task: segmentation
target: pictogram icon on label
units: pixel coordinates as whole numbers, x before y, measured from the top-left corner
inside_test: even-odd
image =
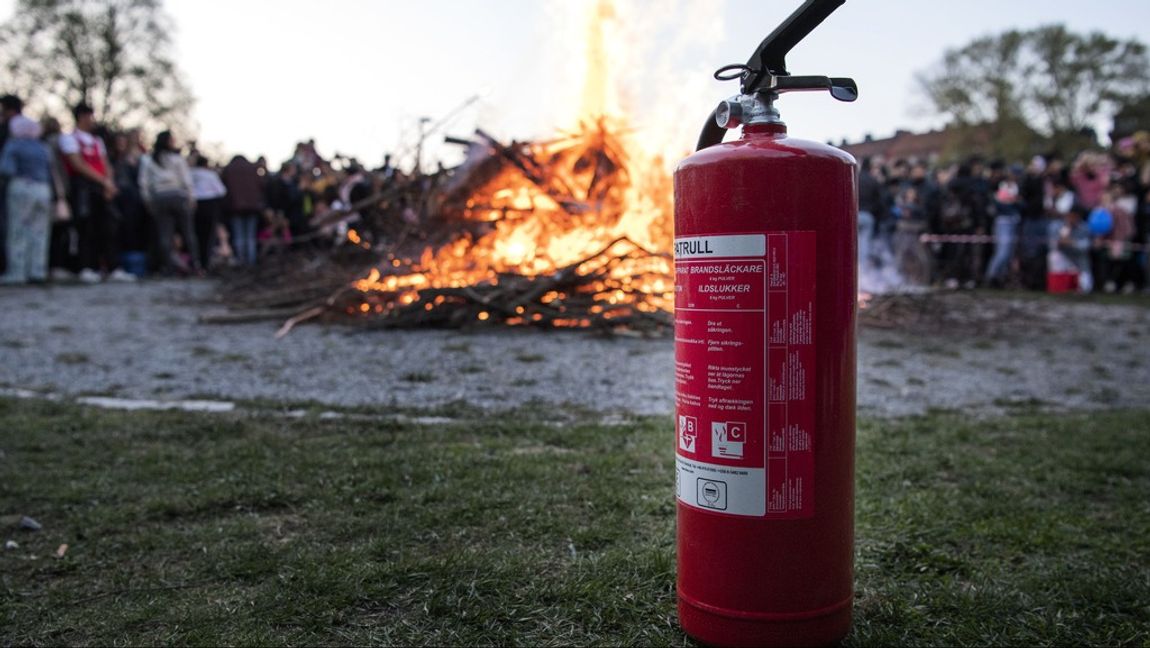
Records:
[[[675,368],[677,439],[677,497],[685,505],[731,515],[790,519],[814,515],[814,453],[818,438],[815,426],[815,298],[816,238],[812,231],[789,231],[676,237]]]
[[[742,458],[744,453],[744,445],[746,441],[746,423],[740,422],[712,422],[712,454],[716,457],[723,457]]]
[[[692,453],[696,452],[697,422],[696,417],[681,415],[678,418],[678,426],[679,448],[685,452]]]
[[[699,506],[719,510],[726,510],[727,506],[727,484],[722,481],[698,478],[697,485],[696,501]]]

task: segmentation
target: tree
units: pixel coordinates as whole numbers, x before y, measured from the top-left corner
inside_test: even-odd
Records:
[[[171,22],[162,9],[160,0],[18,0],[13,18],[0,28],[0,57],[13,87],[3,89],[21,94],[33,106],[56,113],[81,101],[91,104],[104,122],[112,126],[135,126],[184,125],[193,101],[171,54]]]
[[[1116,142],[1121,139],[1132,135],[1141,130],[1150,130],[1150,95],[1148,95],[1127,103],[1115,113],[1112,129],[1110,133],[1111,142]]]
[[[1150,86],[1150,66],[1146,46],[1137,40],[1120,41],[1099,32],[1077,34],[1058,24],[1025,31],[1011,30],[998,35],[978,38],[961,48],[946,51],[941,61],[917,77],[919,82],[936,111],[949,117],[953,125],[994,124],[1000,148],[1025,148],[1034,133],[1055,141],[1076,141],[1104,115],[1112,115],[1118,107],[1144,94]]]

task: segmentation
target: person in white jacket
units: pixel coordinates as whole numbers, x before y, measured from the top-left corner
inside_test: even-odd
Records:
[[[203,155],[196,154],[191,157],[192,162],[191,175],[193,187],[193,195],[196,201],[194,220],[200,251],[200,265],[205,270],[210,269],[214,251],[221,247],[222,238],[219,234],[222,217],[223,204],[227,191],[218,173],[210,167],[207,159]]]
[[[172,275],[185,270],[198,274],[202,272],[198,240],[193,223],[193,216],[196,204],[190,171],[170,131],[165,131],[157,135],[152,151],[140,159],[139,184],[141,195],[155,223],[161,273],[165,275]],[[182,239],[189,258],[186,264],[174,254],[173,238],[177,229]]]

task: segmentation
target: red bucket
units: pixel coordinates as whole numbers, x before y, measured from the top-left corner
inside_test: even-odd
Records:
[[[1047,292],[1051,294],[1056,294],[1074,292],[1078,290],[1078,272],[1049,272],[1047,275]]]

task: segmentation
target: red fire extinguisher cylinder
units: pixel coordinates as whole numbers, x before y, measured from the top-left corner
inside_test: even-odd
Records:
[[[741,139],[702,150],[683,161],[675,173],[678,556],[679,619],[684,631],[705,644],[740,646],[829,644],[845,636],[850,626],[852,591],[857,206],[856,167],[852,156],[829,146],[788,138],[783,124],[747,126]]]
[[[675,173],[675,304],[676,476],[679,621],[685,632],[705,644],[735,646],[825,645],[838,641],[849,631],[853,596],[853,464],[855,432],[857,261],[857,169],[853,157],[833,147],[789,137],[774,103],[788,91],[826,90],[839,101],[855,101],[858,89],[852,79],[792,75],[786,70],[785,54],[846,0],[808,0],[763,41],[745,65],[727,65],[715,74],[716,79],[740,79],[741,94],[719,105],[703,130],[696,153],[681,162]],[[743,125],[742,138],[722,144],[723,129]]]

